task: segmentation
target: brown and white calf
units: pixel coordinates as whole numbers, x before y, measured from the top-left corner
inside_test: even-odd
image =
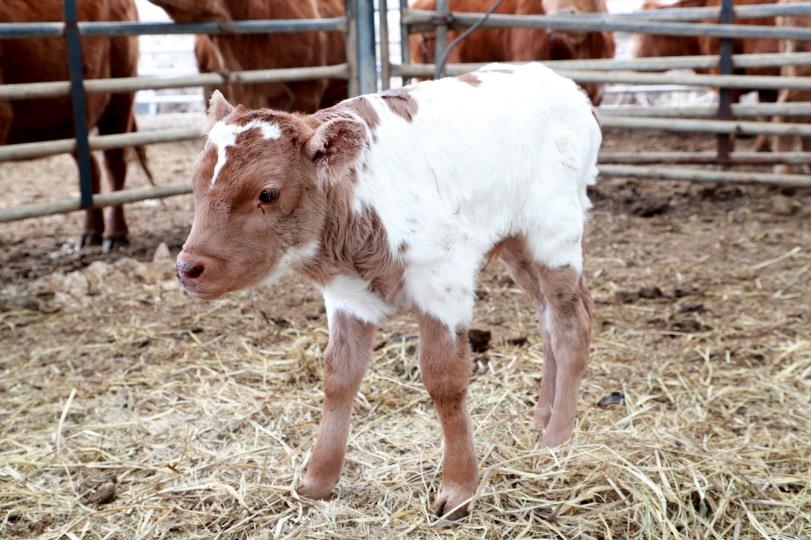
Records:
[[[498,257],[538,308],[544,347],[544,373],[533,423],[543,431],[542,446],[553,447],[567,441],[574,428],[577,391],[588,359],[591,303],[583,275],[582,238],[589,203],[585,186],[594,181],[601,134],[588,99],[573,82],[536,63],[518,67],[494,64],[474,73],[351,99],[312,115],[234,108],[217,93],[211,100],[209,140],[192,171],[195,211],[191,232],[176,263],[180,284],[196,297],[209,298],[272,280],[290,268],[323,291],[331,336],[326,352],[323,415],[317,440],[298,492],[314,498],[329,498],[340,476],[349,431],[351,405],[371,358],[374,332],[382,321],[403,309],[415,312],[421,332],[420,365],[422,379],[435,405],[444,432],[443,485],[436,502],[436,514],[453,518],[464,514],[477,485],[477,464],[466,400],[470,367],[467,333],[473,315],[475,278],[487,257]]]

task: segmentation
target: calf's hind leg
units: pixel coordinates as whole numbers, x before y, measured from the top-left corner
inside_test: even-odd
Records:
[[[546,447],[554,447],[568,440],[574,428],[577,399],[580,384],[587,364],[589,352],[592,302],[583,274],[570,267],[552,268],[539,264],[538,272],[541,289],[545,302],[542,319],[556,362],[556,371],[554,379],[554,394],[551,412],[543,434],[542,445]]]
[[[552,346],[552,338],[544,323],[544,313],[546,309],[546,303],[541,290],[540,278],[537,264],[530,256],[522,239],[518,238],[508,238],[499,247],[500,259],[512,278],[530,297],[539,313],[539,329],[542,336],[542,342],[544,358],[543,365],[543,370],[538,402],[533,417],[532,427],[542,431],[546,426],[551,415],[555,396],[555,383],[557,371],[557,364]]]
[[[504,241],[500,247],[500,259],[514,280],[530,296],[539,312],[539,328],[543,338],[544,365],[538,403],[534,414],[533,427],[544,430],[542,445],[549,447],[557,446],[568,439],[574,427],[577,394],[588,358],[591,312],[591,300],[582,275],[568,266],[555,269],[533,261],[522,238],[511,238]]]

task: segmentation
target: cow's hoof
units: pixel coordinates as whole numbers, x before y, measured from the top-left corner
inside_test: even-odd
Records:
[[[103,253],[109,253],[114,250],[118,248],[124,248],[130,245],[128,238],[125,236],[112,236],[103,238],[102,249]]]
[[[470,500],[474,494],[476,490],[465,490],[457,488],[443,488],[435,501],[433,509],[433,513],[437,521],[455,521],[468,515],[469,511],[469,504]]]
[[[79,251],[86,247],[97,246],[101,245],[103,241],[102,234],[98,232],[84,232],[77,240],[75,246],[75,250]]]
[[[333,487],[335,486],[320,484],[303,477],[297,485],[296,492],[300,495],[310,499],[319,500],[327,500],[331,498],[333,493]]]

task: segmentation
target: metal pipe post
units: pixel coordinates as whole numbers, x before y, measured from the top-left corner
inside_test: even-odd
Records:
[[[347,65],[349,69],[348,86],[348,92],[350,97],[359,95],[358,86],[358,78],[357,37],[357,21],[355,0],[346,0],[345,5],[345,12],[347,19],[347,27],[345,35],[345,45]]]
[[[65,33],[74,117],[74,126],[76,141],[75,156],[78,164],[80,185],[80,204],[82,208],[90,208],[93,203],[91,160],[88,138],[88,130],[83,75],[82,56],[77,17],[76,0],[64,0]]]
[[[404,15],[408,8],[408,0],[400,0],[399,4],[401,53],[401,64],[408,64],[410,61],[410,39],[409,29],[404,19]],[[403,85],[407,85],[410,81],[410,77],[403,76],[402,81]]]
[[[373,93],[377,91],[377,75],[375,42],[374,5],[373,0],[353,0],[356,36],[354,53],[357,59],[357,90],[358,94]]]
[[[733,53],[733,44],[732,39],[727,37],[720,40],[719,57],[719,74],[723,76],[732,74],[733,68],[732,51]],[[726,87],[719,90],[719,103],[717,116],[719,120],[732,120],[732,115],[731,102],[732,92],[731,88]],[[727,162],[734,145],[734,141],[731,134],[719,134],[717,137],[717,160],[720,162]],[[719,22],[723,24],[734,24],[734,0],[722,0],[722,3]]]
[[[389,44],[388,19],[388,5],[387,0],[378,0],[379,18],[380,51],[381,57],[381,84],[383,90],[388,90],[390,86],[391,70],[391,64]]]
[[[447,45],[447,40],[448,24],[450,20],[448,0],[436,0],[436,10],[439,14],[435,21],[436,22],[435,41],[435,58],[434,79],[439,79],[444,77],[444,65],[442,65],[441,60],[444,56]]]

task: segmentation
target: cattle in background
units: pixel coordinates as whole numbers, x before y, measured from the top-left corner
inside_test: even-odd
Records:
[[[0,102],[0,144],[22,143],[74,137],[74,122],[70,96],[56,98],[34,99]],[[61,38],[0,40],[0,81],[7,84],[69,80],[65,39]],[[137,72],[138,50],[137,36],[104,38],[83,38],[82,43],[84,78],[89,79],[135,76]],[[86,97],[87,120],[90,128],[96,127],[101,135],[132,132],[136,130],[133,108],[134,95],[130,92],[114,94],[91,94]],[[127,242],[128,231],[122,206],[113,206],[106,226],[101,208],[86,211],[84,231],[78,242],[78,247],[103,244],[105,251]],[[62,20],[62,0],[42,0],[35,2],[23,0],[4,0],[0,4],[0,22],[54,22]],[[133,0],[100,0],[92,2],[77,2],[78,20],[83,21],[137,21],[137,13]],[[112,190],[123,189],[126,176],[126,152],[123,148],[104,151],[104,163]],[[93,193],[99,192],[101,175],[97,160],[91,155]],[[137,149],[141,165],[145,166],[143,149]]]
[[[634,34],[634,56],[639,58],[646,57],[677,56],[695,56],[701,54],[698,36],[674,36],[654,34]],[[662,2],[658,0],[644,0],[640,10],[647,10],[689,8],[705,7],[707,0],[679,0],[675,2]]]
[[[733,40],[733,55],[775,53],[780,51],[779,39],[763,39],[744,38]],[[774,66],[762,67],[735,68],[733,73],[739,75],[762,76],[778,76],[781,68]],[[718,54],[720,47],[720,42],[718,38],[710,37],[699,38],[701,54],[707,55]],[[739,24],[763,26],[775,26],[775,17],[765,17],[763,18],[749,18],[740,20]],[[779,92],[773,89],[763,89],[757,90],[760,102],[775,102]],[[776,0],[735,0],[735,5],[762,4],[776,3]],[[737,101],[741,95],[750,90],[733,89],[732,96],[733,100]],[[708,0],[706,4],[709,7],[717,7],[721,6],[721,0]],[[709,69],[709,73],[716,74],[720,71],[716,68]]]
[[[803,137],[796,135],[779,135],[772,138],[772,149],[776,152],[811,152],[811,137]],[[784,89],[779,92],[778,102],[782,103],[811,101],[811,90]],[[803,52],[807,53],[811,52],[811,42],[802,40],[781,40],[781,51],[787,53]],[[776,21],[778,26],[811,28],[811,17],[795,16],[779,16]],[[781,75],[791,77],[811,77],[811,66],[782,66]],[[779,164],[774,167],[774,172],[780,174],[795,172],[809,173],[808,164],[801,167]],[[777,116],[773,119],[777,122],[800,122],[807,123],[811,122],[811,117],[790,116],[786,117]],[[800,0],[780,0],[780,3],[792,3]]]
[[[691,36],[677,36],[637,34],[635,38],[635,57],[702,55],[718,55],[720,48],[719,38]],[[733,40],[733,54],[776,53],[779,49],[778,41],[774,39],[763,39],[741,38]],[[659,9],[705,7],[719,7],[722,0],[681,0],[670,3],[660,2],[656,0],[646,0],[641,9]],[[779,67],[761,67],[759,68],[735,68],[734,74],[742,75],[779,76]],[[774,17],[741,19],[739,24],[770,26],[774,26]],[[777,91],[769,89],[763,89],[757,91],[761,102],[774,102],[777,98]],[[775,0],[736,0],[735,5],[774,3]],[[748,92],[733,88],[732,97],[736,102],[742,93]],[[718,74],[718,67],[708,69],[698,69],[696,72]]]
[[[540,29],[515,28],[510,29],[478,29],[453,49],[448,57],[448,63],[467,63],[497,61],[532,61],[613,58],[615,50],[615,42],[612,34],[607,32],[548,31]],[[495,12],[501,14],[534,15],[565,13],[607,12],[605,0],[503,0]],[[410,36],[411,60],[418,63],[434,63],[435,31],[416,33]],[[486,12],[493,0],[449,0],[450,11],[465,12]],[[583,85],[594,105],[598,105],[602,99],[602,84]],[[413,0],[412,9],[435,10],[436,0]],[[447,33],[449,43],[463,31],[452,30]]]
[[[194,45],[200,72],[249,70],[319,66],[338,64],[346,61],[344,37],[341,32],[306,32],[302,33],[282,33],[200,36]],[[234,21],[250,19],[308,19],[343,15],[343,0],[210,0],[203,2],[196,0],[149,0],[165,10],[175,22],[220,21]],[[314,112],[321,106],[333,104],[348,95],[346,81],[321,79],[317,80],[267,83],[247,85],[228,85],[220,90],[231,100],[252,108],[266,107],[290,111]]]
[[[473,73],[351,99],[312,115],[234,108],[215,93],[209,108],[210,134],[192,174],[195,208],[192,228],[177,261],[177,276],[184,290],[205,300],[276,279],[290,269],[320,288],[324,297],[330,335],[325,354],[323,415],[314,449],[297,491],[312,498],[329,498],[340,477],[349,433],[352,404],[371,359],[378,325],[400,311],[414,312],[420,327],[420,373],[440,419],[444,437],[443,477],[435,508],[438,515],[452,519],[464,514],[478,483],[477,461],[466,398],[471,368],[467,332],[473,316],[476,276],[488,258],[499,258],[538,311],[544,351],[544,372],[532,426],[543,431],[541,445],[552,448],[568,440],[574,428],[578,389],[588,361],[592,302],[584,280],[582,243],[589,204],[585,188],[596,180],[600,130],[588,99],[573,82],[534,62],[520,67],[496,63]]]

